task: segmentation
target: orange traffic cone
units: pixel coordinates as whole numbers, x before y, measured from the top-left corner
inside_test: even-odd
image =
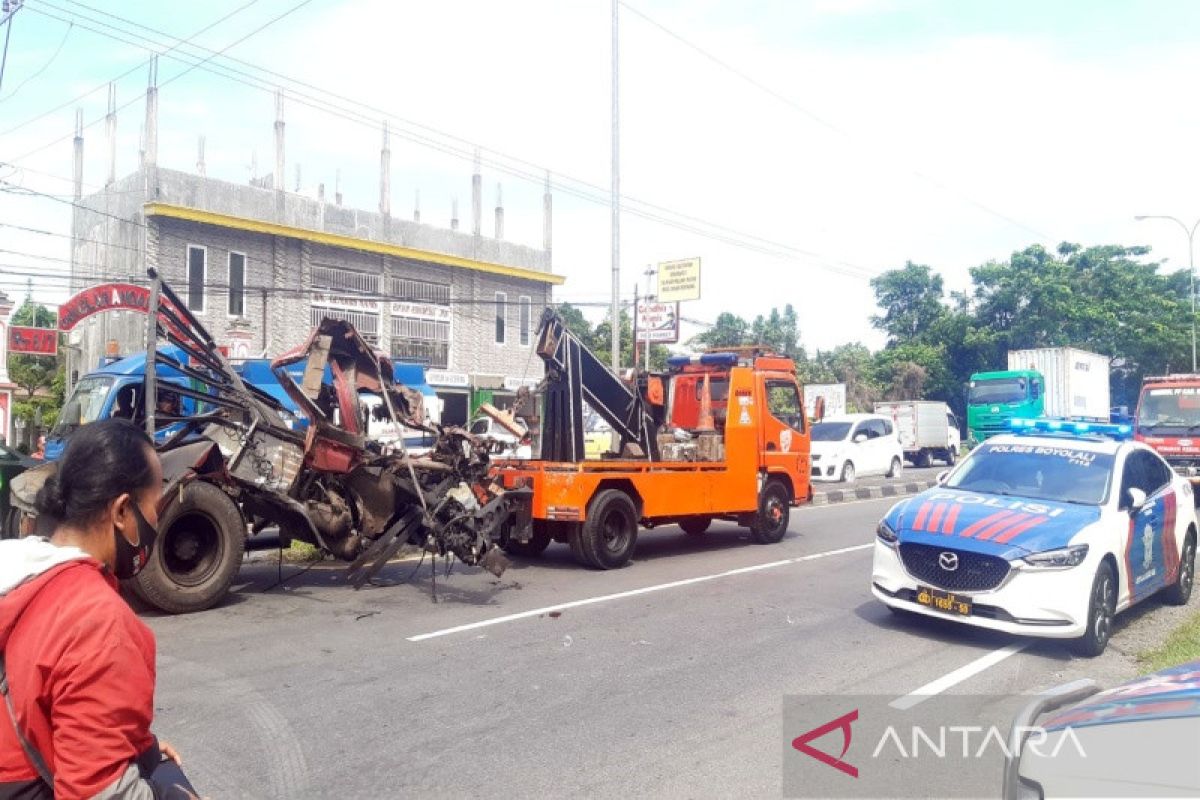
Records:
[[[712,403],[709,374],[705,374],[703,381],[698,424],[697,430],[702,432],[711,431],[715,431],[715,423],[712,411]]]

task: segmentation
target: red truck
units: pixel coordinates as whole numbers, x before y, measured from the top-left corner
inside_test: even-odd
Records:
[[[1145,378],[1139,397],[1135,419],[1135,438],[1146,443],[1160,453],[1180,475],[1187,477],[1194,485],[1200,485],[1200,374],[1172,374]]]

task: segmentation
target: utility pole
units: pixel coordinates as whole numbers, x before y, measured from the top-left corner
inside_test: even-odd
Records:
[[[654,298],[652,290],[652,279],[655,273],[652,265],[648,265],[643,273],[647,278],[646,303],[653,302]],[[649,336],[646,336],[645,343],[645,369],[649,373],[650,367],[651,340]]]
[[[612,273],[611,324],[611,366],[615,373],[620,369],[620,235],[619,231],[620,219],[619,127],[619,103],[618,12],[619,0],[611,0],[612,25],[611,132],[612,165],[611,170],[611,231],[612,235],[611,250]],[[634,351],[636,361],[636,345]]]

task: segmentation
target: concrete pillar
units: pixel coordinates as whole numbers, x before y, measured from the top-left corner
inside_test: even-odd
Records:
[[[503,239],[504,227],[504,215],[502,197],[502,185],[498,183],[497,188],[495,215],[495,238],[499,240]]]
[[[145,152],[143,158],[143,168],[148,169],[153,168],[157,163],[157,74],[157,57],[152,57],[150,63],[150,74],[149,83],[146,94],[145,125],[144,131],[145,141]]]
[[[459,226],[458,205],[457,197],[452,200],[452,207],[450,225],[451,231],[457,231]]]
[[[115,182],[116,170],[116,88],[114,83],[110,83],[108,87],[108,99],[106,121],[107,142],[109,151],[108,170],[105,186],[109,186]]]
[[[284,192],[285,172],[285,126],[283,113],[284,109],[283,92],[279,90],[276,94],[276,118],[274,126],[275,138],[275,169],[273,177],[273,187],[279,193]]]
[[[552,237],[552,201],[550,173],[547,171],[545,177],[543,200],[543,249],[546,255],[547,264],[547,268],[551,267]]]
[[[198,175],[202,177],[206,177],[206,164],[205,153],[206,139],[202,134],[198,139],[198,150],[196,167]]]
[[[474,159],[474,171],[472,177],[472,193],[473,235],[477,237],[481,236],[482,200],[481,152],[476,148]]]
[[[387,217],[390,217],[390,184],[391,156],[388,124],[386,119],[383,124],[380,169],[380,188],[379,211],[385,218],[385,228],[387,224]]]
[[[77,274],[77,266],[76,239],[78,235],[80,205],[82,196],[84,143],[83,136],[83,114],[82,109],[77,109],[75,118],[74,155],[73,189],[74,203],[72,207],[72,217],[70,247],[70,285],[72,294],[77,292],[84,286],[81,276]]]

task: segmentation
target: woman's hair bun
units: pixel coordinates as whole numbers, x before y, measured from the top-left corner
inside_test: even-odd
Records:
[[[35,498],[34,504],[38,512],[62,520],[66,514],[66,499],[63,494],[62,487],[57,475],[51,475],[45,481]]]

